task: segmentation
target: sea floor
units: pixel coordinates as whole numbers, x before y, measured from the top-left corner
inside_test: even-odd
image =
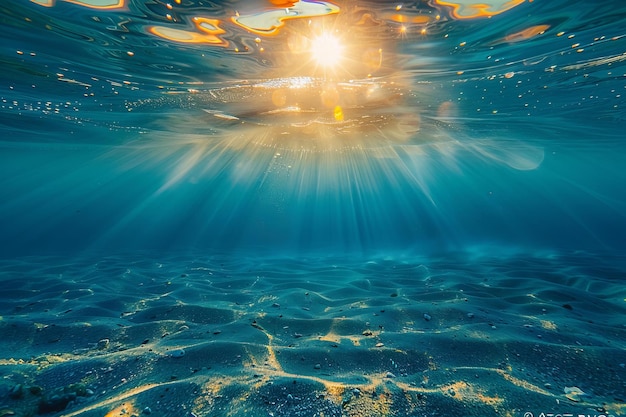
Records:
[[[13,415],[96,416],[468,416],[626,416],[626,271],[623,258],[582,253],[518,254],[503,256],[456,254],[421,259],[405,257],[358,260],[343,258],[280,259],[203,255],[127,255],[73,259],[60,257],[25,257],[0,261],[0,417]]]

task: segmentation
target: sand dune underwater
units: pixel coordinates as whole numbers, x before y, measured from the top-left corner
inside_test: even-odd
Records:
[[[0,323],[2,415],[117,416],[131,415],[196,416],[385,416],[462,415],[469,416],[566,415],[620,415],[624,414],[625,345],[623,272],[591,254],[573,253],[547,256],[473,257],[462,255],[420,262],[397,259],[373,259],[364,263],[342,259],[282,259],[186,256],[85,258],[77,261],[55,257],[33,257],[2,261],[0,271],[5,287],[0,302],[4,315]]]

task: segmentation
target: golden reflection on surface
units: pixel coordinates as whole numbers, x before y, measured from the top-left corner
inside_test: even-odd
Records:
[[[335,82],[302,77],[283,79],[276,79],[256,84],[220,89],[200,94],[199,100],[209,99],[207,106],[220,108],[204,108],[205,112],[231,126],[230,130],[236,126],[238,133],[253,139],[257,145],[287,149],[306,149],[320,151],[334,150],[354,146],[377,147],[387,141],[394,143],[404,143],[420,129],[420,119],[419,108],[403,106],[405,90],[400,80],[348,82]],[[239,96],[249,98],[244,102],[237,101]]]
[[[369,78],[398,72],[395,50],[396,46],[392,40],[385,40],[374,33],[372,28],[354,23],[348,14],[327,20],[312,20],[307,23],[295,22],[285,29],[285,35],[282,42],[270,49],[265,50],[265,56],[274,64],[267,72],[261,75],[264,78],[298,77],[302,76],[328,79],[336,81]]]
[[[308,195],[312,187],[334,187],[338,178],[350,178],[350,184],[360,184],[367,189],[376,189],[376,179],[386,178],[395,183],[407,183],[423,196],[424,201],[436,205],[436,200],[432,194],[430,178],[441,163],[462,170],[467,156],[490,163],[503,164],[517,170],[533,170],[542,164],[544,149],[529,144],[508,142],[504,146],[497,138],[477,137],[465,128],[455,103],[447,100],[431,102],[426,108],[417,103],[414,96],[425,97],[418,91],[410,92],[400,79],[386,79],[345,82],[331,82],[320,79],[299,77],[285,79],[273,79],[254,83],[242,81],[230,86],[197,91],[192,94],[183,92],[165,95],[161,105],[172,109],[182,102],[192,110],[181,111],[155,121],[150,128],[157,132],[178,132],[161,138],[154,136],[154,145],[137,147],[137,153],[125,153],[125,157],[137,163],[155,160],[168,175],[155,193],[155,197],[180,184],[209,174],[212,170],[224,169],[234,192],[259,186],[271,189],[280,183],[296,195]],[[127,105],[140,112],[143,105],[153,106],[148,102]],[[226,192],[223,199],[235,198]],[[193,132],[189,132],[189,126],[199,127]],[[483,338],[482,332],[474,337]]]
[[[149,34],[178,43],[228,47],[229,43],[223,36],[231,35],[234,23],[254,34],[251,39],[255,45],[267,47],[263,53],[271,65],[262,68],[256,79],[218,84],[216,88],[167,89],[173,98],[161,102],[172,109],[181,104],[197,111],[182,112],[170,120],[163,120],[158,128],[168,131],[186,131],[192,127],[196,132],[205,126],[208,133],[199,139],[190,134],[191,147],[178,161],[160,192],[183,180],[212,153],[220,155],[235,151],[247,154],[261,165],[265,156],[277,151],[295,160],[311,154],[355,153],[357,159],[366,152],[379,159],[407,164],[406,172],[430,199],[430,192],[423,173],[415,173],[415,166],[430,153],[453,164],[458,150],[469,152],[483,159],[501,162],[519,170],[535,170],[543,160],[543,149],[523,144],[513,144],[504,148],[490,139],[470,140],[465,136],[458,105],[446,95],[433,96],[430,86],[421,91],[421,85],[411,81],[411,74],[402,70],[403,57],[399,50],[395,29],[400,25],[405,28],[423,28],[440,19],[439,15],[415,15],[401,7],[380,16],[343,10],[331,3],[303,1],[293,3],[275,0],[263,11],[227,18],[191,17],[188,26],[153,25],[146,29]],[[524,1],[492,1],[490,5],[471,3],[467,1],[453,3],[437,0],[438,4],[454,7],[455,13],[464,18],[497,14],[516,6]],[[547,25],[538,25],[505,38],[512,42],[533,36],[547,29]],[[104,7],[125,5],[126,0],[71,0],[77,4]],[[264,41],[264,36],[279,35]],[[128,111],[136,105],[128,102]],[[186,97],[178,101],[175,96]]]
[[[55,0],[30,0],[30,1],[39,5],[47,7],[51,7],[54,6],[55,2]]]
[[[475,2],[472,0],[457,0],[456,2],[452,2],[441,0],[435,0],[435,3],[444,6],[452,7],[452,16],[458,19],[469,19],[494,16],[509,10],[525,2],[527,0],[490,0],[490,3],[483,3]]]
[[[126,6],[127,0],[65,0],[65,1],[76,4],[82,6],[97,9],[113,9],[122,8]]]
[[[386,15],[382,17],[394,22],[406,24],[406,23],[420,25],[424,25],[430,23],[434,18],[430,16],[424,15],[418,15],[412,16],[404,14],[399,14],[395,13],[397,14]]]
[[[219,36],[227,32],[219,27],[219,20],[200,17],[194,17],[193,22],[196,28],[203,33],[194,32],[162,26],[150,26],[147,30],[149,33],[167,40],[182,43],[208,44],[227,47],[229,43]]]
[[[194,17],[193,22],[198,29],[208,34],[213,35],[218,35],[226,33],[226,31],[219,27],[220,21],[216,19],[211,19],[200,17]]]
[[[549,25],[536,25],[520,31],[506,36],[501,43],[504,42],[513,43],[527,40],[536,36],[544,34],[550,27]]]
[[[237,15],[231,19],[234,23],[254,33],[264,35],[274,35],[278,33],[280,28],[282,28],[287,20],[309,18],[334,14],[339,13],[339,7],[330,3],[322,2],[309,2],[304,0],[294,3],[292,7],[283,7],[270,9],[259,13],[244,15]]]
[[[102,9],[102,10],[123,8],[126,6],[127,0],[64,0],[65,2],[72,3],[85,7],[96,9]],[[55,5],[56,0],[31,0],[31,2],[47,7],[51,7]]]

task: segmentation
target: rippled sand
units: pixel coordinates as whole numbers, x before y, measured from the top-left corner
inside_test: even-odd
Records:
[[[0,416],[45,413],[52,415],[111,416],[135,415],[186,416],[526,416],[552,413],[626,415],[626,290],[623,283],[626,270],[622,259],[582,253],[498,256],[459,254],[427,259],[276,259],[223,256],[125,256],[98,258],[33,257],[1,261],[0,270],[3,291],[0,296]]]

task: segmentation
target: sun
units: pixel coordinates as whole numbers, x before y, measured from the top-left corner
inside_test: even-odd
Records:
[[[324,33],[311,40],[311,54],[314,61],[320,66],[326,68],[331,68],[337,66],[343,57],[343,52],[344,50],[343,46],[338,38],[332,34]]]

